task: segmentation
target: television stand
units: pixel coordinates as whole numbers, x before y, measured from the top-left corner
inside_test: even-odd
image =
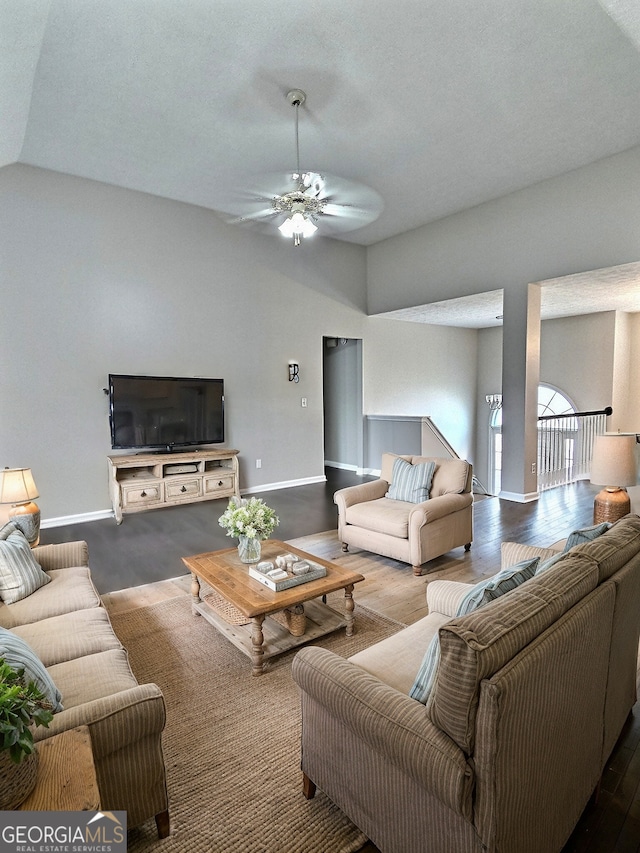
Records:
[[[169,453],[142,453],[108,456],[110,495],[116,523],[121,525],[124,514],[144,511],[152,509],[235,496],[239,496],[239,484],[238,451],[229,449],[201,449],[186,451],[173,451]]]

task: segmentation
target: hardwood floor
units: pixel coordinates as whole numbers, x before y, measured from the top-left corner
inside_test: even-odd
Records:
[[[113,522],[97,522],[43,531],[43,542],[84,538],[89,542],[92,570],[96,559],[100,566],[98,586],[109,612],[144,606],[183,593],[188,585],[179,556],[229,546],[229,539],[213,530],[222,508],[202,504],[127,517],[120,528]],[[364,582],[358,586],[357,602],[408,625],[426,614],[424,586],[439,577],[471,582],[494,573],[499,567],[501,541],[547,545],[565,537],[572,529],[592,523],[593,501],[597,489],[584,482],[544,492],[536,503],[518,504],[493,498],[478,498],[474,510],[474,542],[468,555],[460,548],[428,564],[423,578],[415,579],[409,568],[399,563],[397,581],[391,590],[386,582],[383,586],[370,568]],[[640,707],[637,703],[606,768],[598,801],[588,806],[562,853],[623,853],[640,850]],[[328,483],[262,494],[283,519],[277,537],[287,540],[316,533],[311,549],[320,556],[328,556],[336,549],[335,512],[331,497],[335,489],[362,479],[328,468]],[[154,576],[154,583],[126,584],[123,579],[145,577]],[[378,853],[375,847],[368,842],[360,853]],[[124,568],[114,564],[124,559]]]

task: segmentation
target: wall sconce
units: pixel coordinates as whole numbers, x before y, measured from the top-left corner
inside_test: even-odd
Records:
[[[289,381],[293,381],[297,383],[299,382],[299,366],[297,362],[289,362]]]
[[[486,395],[485,399],[491,411],[496,410],[502,407],[502,394],[492,394],[490,395]]]

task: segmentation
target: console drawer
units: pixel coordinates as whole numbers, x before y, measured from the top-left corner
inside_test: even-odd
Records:
[[[228,494],[233,494],[235,481],[233,473],[221,473],[209,476],[204,479],[204,488],[205,494],[218,494],[223,497]]]
[[[201,494],[201,479],[194,479],[190,480],[183,480],[169,481],[165,480],[165,490],[166,500],[173,500],[183,498],[188,498],[199,497]]]
[[[137,484],[134,486],[122,486],[122,501],[123,507],[144,506],[149,506],[159,504],[164,501],[162,483],[156,483],[144,486]]]

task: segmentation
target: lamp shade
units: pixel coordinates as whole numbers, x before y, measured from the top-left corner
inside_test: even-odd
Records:
[[[14,504],[26,503],[39,496],[37,488],[32,475],[31,469],[27,468],[18,468],[14,469],[6,468],[0,471],[0,504]]]
[[[593,484],[611,487],[623,487],[636,484],[637,478],[635,447],[636,440],[635,435],[606,433],[595,437],[591,467],[590,479]]]

